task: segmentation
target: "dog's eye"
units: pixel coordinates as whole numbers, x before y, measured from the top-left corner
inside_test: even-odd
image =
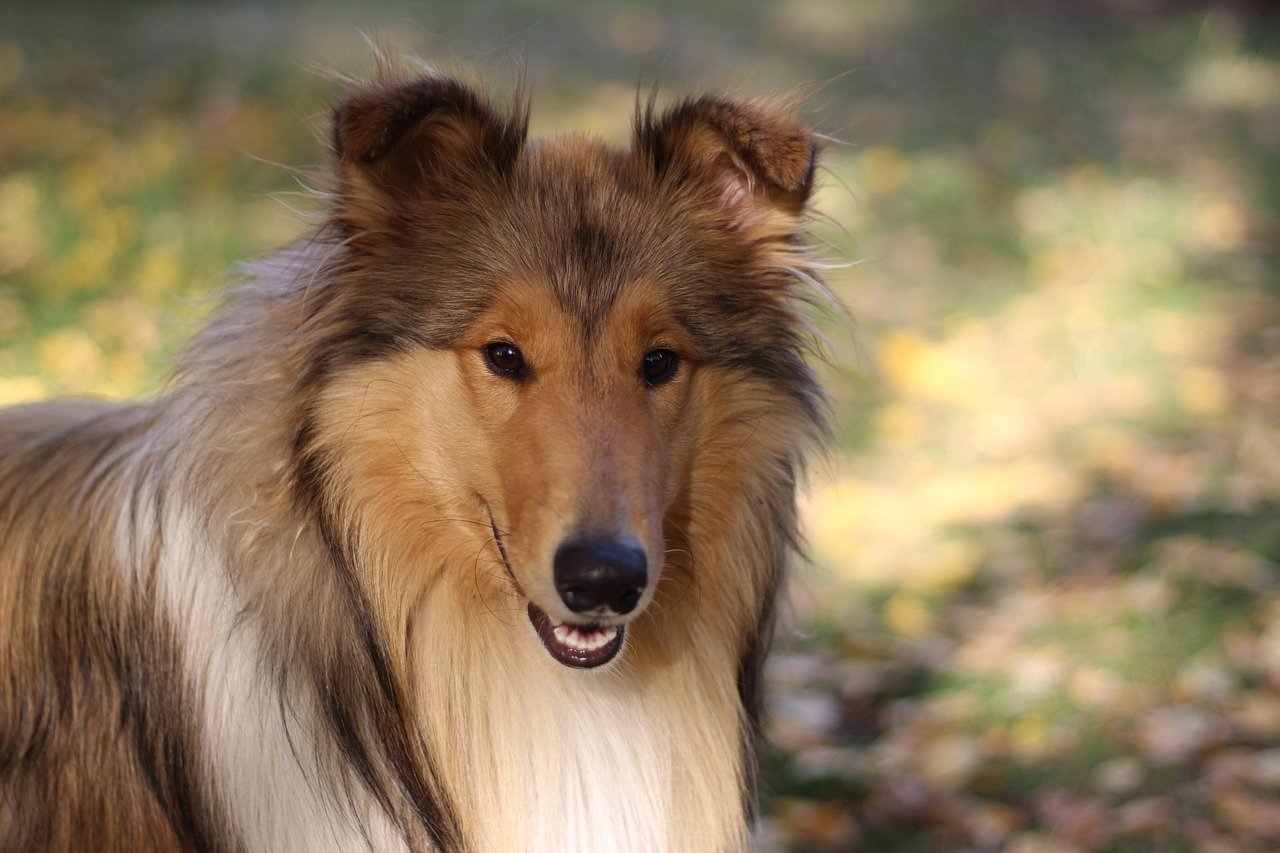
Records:
[[[642,373],[644,380],[649,387],[656,387],[670,380],[675,374],[679,365],[679,356],[670,349],[656,349],[647,353],[644,357],[642,365]]]
[[[497,375],[505,378],[520,379],[526,375],[527,369],[522,353],[515,345],[508,342],[495,342],[487,345],[484,349],[485,360],[490,370]]]

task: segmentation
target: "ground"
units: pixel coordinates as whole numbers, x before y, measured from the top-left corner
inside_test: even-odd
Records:
[[[780,645],[769,662],[770,734],[761,848],[794,850],[1245,851],[1280,847],[1280,125],[1280,20],[1264,4],[1096,0],[1023,4],[990,0],[582,4],[551,1],[489,4],[12,4],[0,8],[0,403],[80,391],[124,396],[152,391],[233,265],[300,234],[315,207],[294,167],[319,163],[326,105],[341,91],[331,74],[369,68],[362,30],[442,65],[475,70],[501,90],[524,65],[535,88],[535,132],[579,127],[623,142],[637,86],[674,96],[709,89],[752,95],[808,88],[806,114],[829,138],[815,230],[835,288],[854,320],[826,319],[837,428],[830,458],[814,469],[803,507],[812,560],[799,568]]]

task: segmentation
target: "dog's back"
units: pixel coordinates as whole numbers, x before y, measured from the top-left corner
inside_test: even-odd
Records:
[[[156,605],[145,565],[124,565],[116,538],[126,515],[156,510],[141,505],[129,482],[140,457],[140,441],[151,413],[145,408],[86,401],[61,401],[0,411],[0,850],[69,849],[81,845],[120,850],[173,849],[207,833],[193,795],[193,745],[179,736],[185,704],[173,634]]]

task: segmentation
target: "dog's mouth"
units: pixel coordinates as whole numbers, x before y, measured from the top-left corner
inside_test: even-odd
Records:
[[[625,626],[580,625],[571,623],[553,624],[549,616],[530,600],[528,604],[528,616],[537,635],[552,658],[566,666],[586,669],[598,667],[613,660],[622,649],[625,637]],[[528,600],[528,596],[521,587],[511,567],[504,542],[488,504],[481,499],[487,514],[493,539],[504,567],[517,593]]]
[[[567,623],[554,624],[543,610],[530,601],[528,605],[529,618],[539,638],[552,658],[563,665],[576,668],[594,668],[607,663],[616,657],[623,647],[625,636],[625,626],[582,625]]]

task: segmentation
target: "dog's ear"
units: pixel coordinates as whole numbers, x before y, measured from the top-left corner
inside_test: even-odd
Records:
[[[443,193],[453,184],[480,176],[501,176],[512,168],[523,148],[527,132],[527,110],[518,95],[515,106],[506,115],[495,109],[484,95],[451,77],[429,75],[368,84],[353,92],[335,108],[333,118],[333,146],[340,172],[339,217],[356,228],[384,230],[418,200]]]
[[[647,161],[658,176],[691,182],[712,194],[736,225],[748,227],[771,220],[777,223],[779,213],[793,227],[812,191],[818,147],[813,133],[786,108],[756,101],[736,101],[710,96],[687,100],[659,114],[651,101],[636,117],[634,153]]]

